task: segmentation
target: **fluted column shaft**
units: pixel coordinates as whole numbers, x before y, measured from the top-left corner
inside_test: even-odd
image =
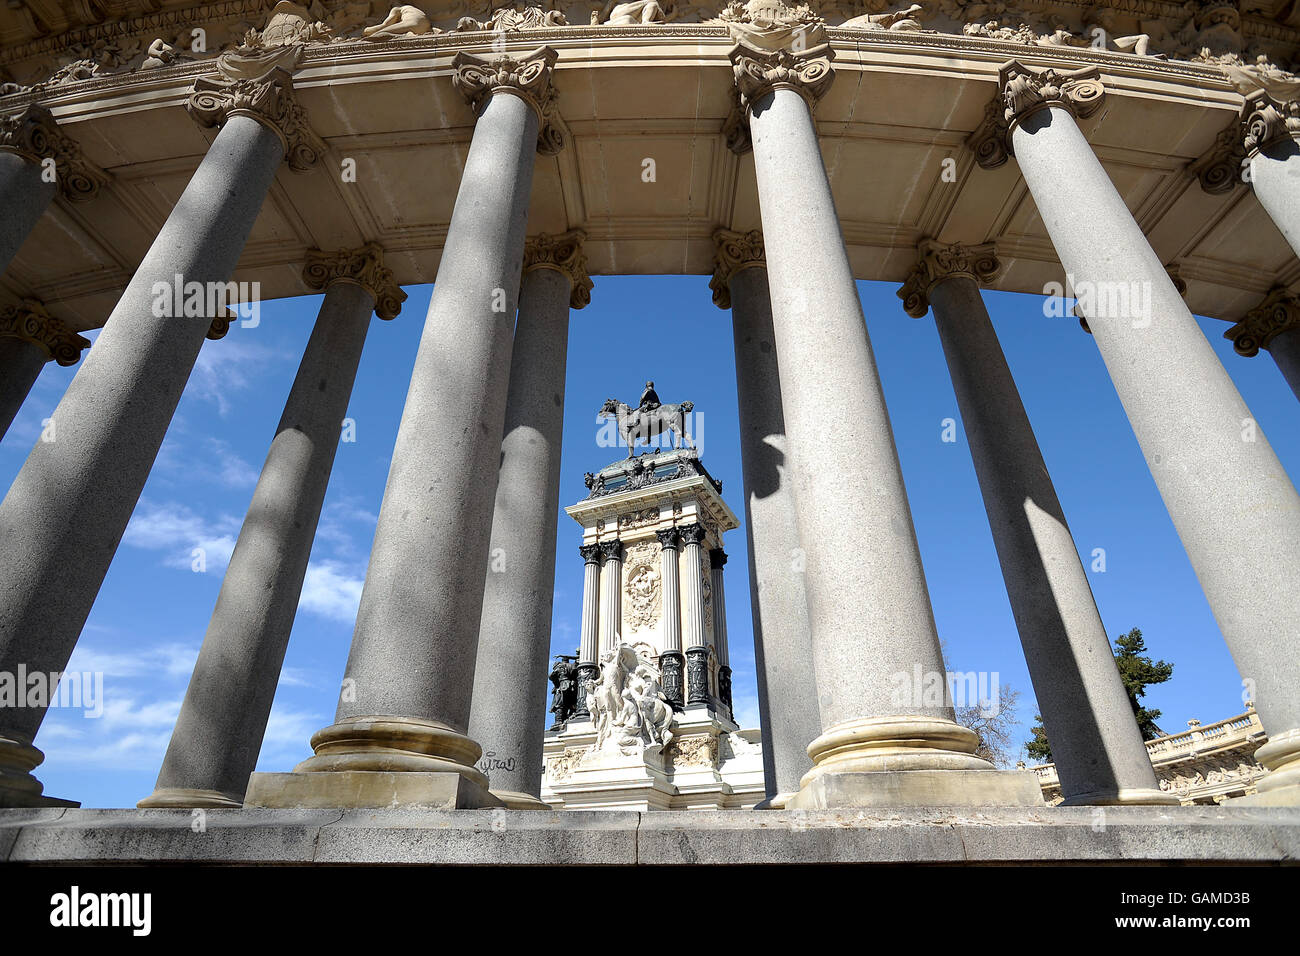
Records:
[[[346,670],[350,694],[341,695],[335,722],[312,737],[316,755],[295,768],[300,773],[409,771],[459,774],[457,805],[483,805],[488,778],[473,766],[482,750],[467,734],[502,441],[527,215],[539,126],[536,92],[548,88],[553,51],[538,51],[529,67],[505,57],[491,62],[459,53],[454,80],[478,113],[398,431]],[[342,805],[355,798],[345,794],[334,796]]]
[[[1023,176],[1067,274],[1098,289],[1138,287],[1146,308],[1088,317],[1089,326],[1165,504],[1239,670],[1249,685],[1271,741],[1257,756],[1271,770],[1289,763],[1288,773],[1261,780],[1260,791],[1300,781],[1300,651],[1300,497],[1265,437],[1068,110],[1054,103],[1029,112],[1011,129],[1012,144]]]
[[[510,807],[544,809],[540,798],[544,720],[553,597],[566,361],[572,280],[556,266],[528,262],[523,275],[513,349],[491,539],[468,734],[484,748],[484,767],[493,793]],[[528,244],[528,260],[537,259],[537,242]]]
[[[325,494],[377,293],[340,274],[331,279],[237,540],[153,794],[139,804],[143,807],[241,806],[260,751],[294,620]]]
[[[170,289],[179,274],[186,283],[227,282],[285,151],[282,135],[246,114],[232,115],[221,130],[108,319],[94,346],[52,416],[57,440],[37,443],[0,506],[0,670],[62,671],[73,650],[155,458],[213,317],[162,316],[155,314],[156,282]],[[0,746],[29,747],[46,711],[42,708],[21,708],[0,713]]]
[[[620,641],[623,548],[621,542],[615,539],[599,542],[604,560],[600,574],[601,596],[600,619],[600,652],[601,656],[615,648]]]
[[[973,276],[953,272],[930,285],[928,294],[952,380],[1007,590],[1067,804],[1098,803],[1177,803],[1176,797],[1161,793],[1110,649],[1110,645],[1081,562],[1031,426]]]
[[[576,675],[578,684],[574,718],[580,720],[589,719],[590,713],[586,695],[585,680],[597,680],[599,667],[600,580],[601,572],[599,545],[582,545],[579,550],[584,560],[584,579],[578,667]]]
[[[781,377],[777,359],[766,265],[749,262],[726,278],[732,317],[737,380],[741,460],[745,489],[745,522],[748,545],[752,617],[767,801],[794,793],[811,764],[806,747],[821,731],[809,628],[804,572],[796,564],[799,542],[781,398]],[[763,262],[757,250],[744,258]],[[726,264],[719,252],[720,267]]]

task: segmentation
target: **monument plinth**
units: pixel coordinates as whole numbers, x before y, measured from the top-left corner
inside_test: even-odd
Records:
[[[695,447],[677,447],[632,454],[635,443],[667,430],[690,445],[685,423],[693,404],[661,405],[650,383],[638,409],[610,400],[602,411],[618,420],[619,431],[628,441],[630,456],[586,476],[589,496],[565,510],[583,529],[580,551],[586,562],[581,643],[576,661],[560,659],[553,677],[557,690],[556,722],[545,738],[542,797],[550,806],[568,809],[663,809],[752,807],[764,797],[759,731],[740,729],[733,713],[723,580],[723,534],[740,524],[721,496],[721,484],[708,473]],[[559,702],[563,683],[572,695],[571,707]]]

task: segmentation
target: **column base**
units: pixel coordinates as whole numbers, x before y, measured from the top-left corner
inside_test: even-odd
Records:
[[[314,755],[296,766],[293,772],[301,774],[348,771],[450,773],[461,775],[485,791],[489,788],[487,775],[473,766],[482,755],[481,747],[467,736],[440,722],[420,718],[397,716],[360,716],[346,719],[318,731],[311,739]]]
[[[527,793],[522,792],[499,790],[492,789],[488,792],[498,800],[508,809],[519,810],[548,810],[553,809],[537,797]]]
[[[307,809],[389,809],[403,807],[445,810],[502,807],[503,803],[486,789],[463,775],[455,772],[387,771],[345,771],[331,771],[252,774],[244,804],[246,808]]]
[[[927,807],[1045,807],[1040,787],[1035,776],[1025,771],[982,770],[928,770],[822,773],[805,782],[800,791],[789,799],[785,809],[813,810],[876,807],[884,808]]]
[[[209,808],[240,808],[244,805],[241,796],[237,794],[205,789],[175,788],[158,788],[151,794],[137,803],[137,808],[144,809]]]
[[[23,808],[80,807],[80,802],[46,796],[43,792],[43,784],[30,772],[44,760],[44,754],[32,745],[7,736],[0,736],[0,808],[8,809]]]
[[[1064,798],[1060,806],[1070,807],[1077,806],[1138,806],[1142,805],[1163,806],[1180,806],[1181,802],[1175,794],[1152,788],[1122,788],[1118,790],[1100,791],[1074,795]]]
[[[1300,806],[1300,729],[1290,729],[1272,737],[1254,753],[1255,758],[1268,772],[1256,782],[1257,793],[1227,800],[1223,805],[1268,807],[1289,806]]]
[[[893,715],[850,720],[831,727],[809,745],[808,752],[815,765],[802,778],[799,792],[788,799],[787,809],[826,809],[852,807],[993,806],[1037,807],[1045,805],[1037,778],[1028,772],[996,770],[991,763],[975,755],[978,739],[974,732],[949,719],[920,715]]]

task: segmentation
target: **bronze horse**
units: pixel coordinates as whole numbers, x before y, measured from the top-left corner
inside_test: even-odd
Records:
[[[685,415],[693,410],[693,403],[688,401],[677,404],[662,404],[647,412],[633,408],[614,399],[607,399],[599,413],[600,418],[614,416],[617,420],[619,431],[627,442],[629,450],[628,459],[634,457],[634,448],[638,441],[650,445],[652,438],[661,434],[666,430],[674,435],[674,447],[680,447],[683,440],[688,448],[695,448],[693,441],[686,428]]]

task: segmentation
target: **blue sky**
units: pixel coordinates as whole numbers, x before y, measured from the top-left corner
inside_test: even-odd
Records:
[[[96,806],[132,806],[151,791],[225,568],[321,299],[317,296],[262,304],[260,324],[207,343],[69,668],[105,672],[105,714],[90,720],[78,710],[52,709],[36,742],[48,757],[37,773],[49,793]],[[1150,691],[1144,703],[1164,711],[1160,723],[1168,733],[1183,730],[1191,717],[1207,723],[1242,712],[1240,680],[1155,487],[1095,346],[1074,318],[1045,318],[1039,297],[987,292],[986,299],[1079,549],[1090,565],[1094,548],[1105,548],[1106,571],[1088,574],[1110,637],[1141,627],[1152,655],[1175,662],[1173,680]],[[1019,741],[1028,737],[1035,704],[964,434],[953,444],[941,441],[944,418],[960,419],[932,318],[910,319],[902,311],[893,284],[861,282],[859,288],[892,419],[940,636],[953,670],[993,672],[1021,693]],[[585,497],[582,476],[623,455],[597,445],[596,409],[609,396],[634,404],[646,379],[653,379],[663,402],[694,401],[705,463],[744,520],[730,314],[712,306],[706,276],[598,277],[589,308],[572,313],[560,506]],[[309,736],[331,722],[391,453],[431,287],[410,287],[404,311],[394,322],[373,321],[348,415],[356,421],[356,442],[341,445],[258,769],[286,770],[310,754]],[[1201,318],[1201,325],[1292,477],[1300,476],[1300,434],[1296,401],[1269,356],[1241,359],[1222,336],[1226,323]],[[744,526],[728,534],[727,608],[738,717],[744,726],[757,726]],[[579,527],[560,514],[551,653],[572,653],[577,646],[582,582]],[[0,481],[7,487],[76,370],[48,365],[0,447]],[[206,573],[190,569],[195,546],[208,554]],[[540,715],[548,688],[536,688]]]

